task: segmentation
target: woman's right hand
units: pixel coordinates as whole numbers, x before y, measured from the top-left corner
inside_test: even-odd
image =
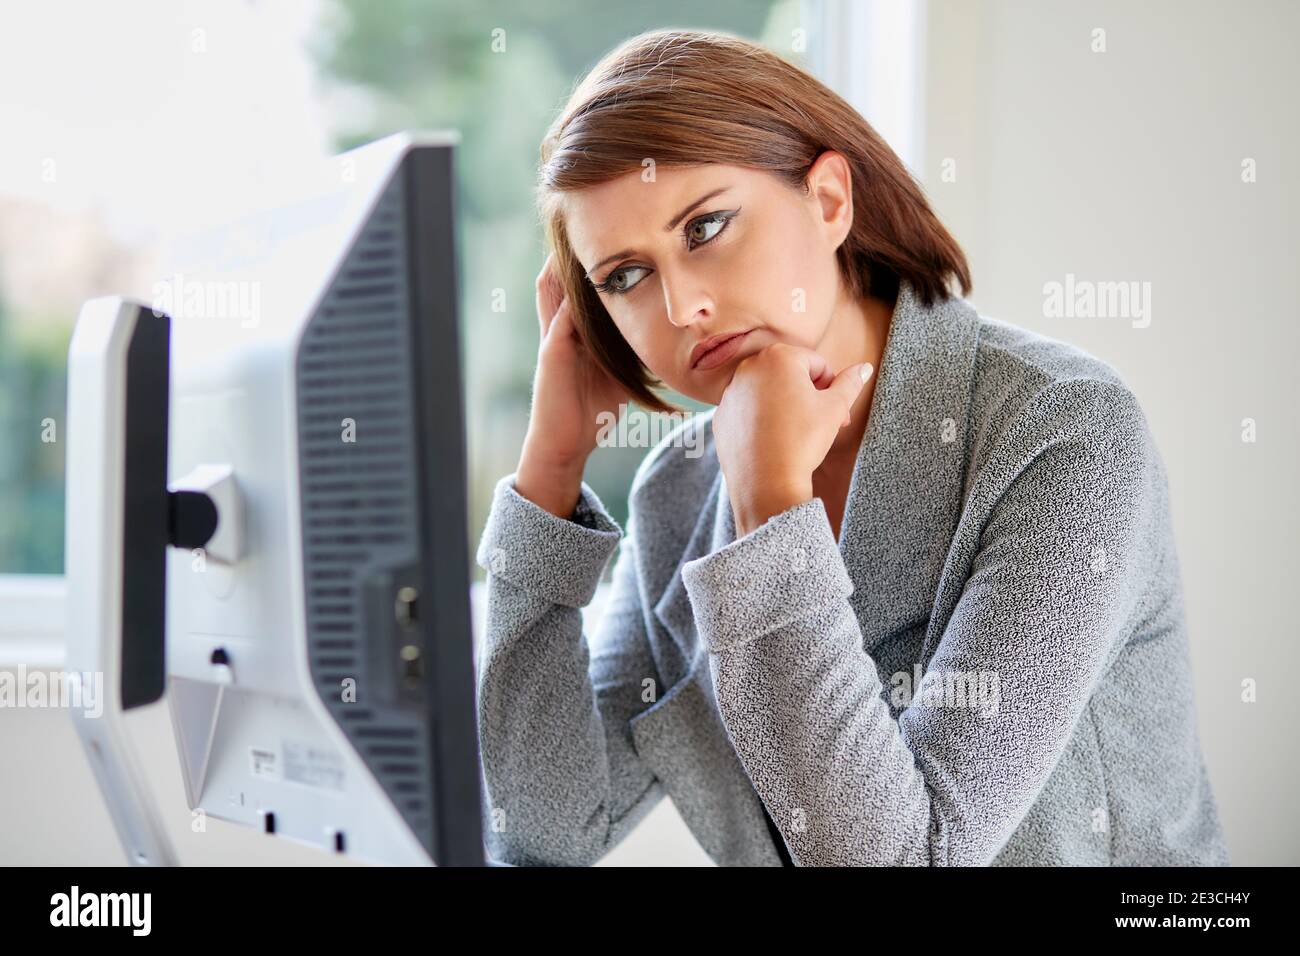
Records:
[[[548,257],[536,281],[538,319],[541,332],[528,431],[516,476],[515,491],[559,517],[570,518],[577,504],[585,463],[596,446],[603,424],[619,414],[619,406],[632,398],[624,387],[601,368],[582,343],[573,324],[569,302],[553,269],[554,255]]]

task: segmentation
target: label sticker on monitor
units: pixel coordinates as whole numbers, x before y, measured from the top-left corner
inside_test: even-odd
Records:
[[[343,762],[337,753],[310,745],[289,741],[283,741],[285,779],[311,786],[342,790],[344,786]]]
[[[276,778],[280,777],[277,755],[272,751],[260,748],[250,748],[249,752],[250,764],[250,773],[256,777],[265,777]]]

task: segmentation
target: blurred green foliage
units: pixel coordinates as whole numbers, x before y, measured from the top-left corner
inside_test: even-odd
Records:
[[[66,321],[27,321],[17,326],[0,300],[0,517],[0,572],[59,574],[63,572],[64,422],[67,350],[70,330]]]

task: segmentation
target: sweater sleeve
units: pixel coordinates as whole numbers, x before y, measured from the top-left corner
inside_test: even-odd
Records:
[[[518,493],[512,474],[499,481],[476,558],[487,573],[487,626],[478,656],[478,721],[485,796],[484,820],[490,856],[514,864],[586,865],[595,862],[624,837],[663,796],[662,786],[637,756],[631,737],[630,718],[653,703],[658,677],[649,649],[640,599],[632,521],[627,538],[585,482],[572,519],[560,519]],[[614,549],[619,549],[606,606],[594,634],[583,635],[581,609],[590,602]]]
[[[1127,389],[1105,382],[1067,382],[1044,390],[1026,413],[1026,426],[1042,432],[1037,452],[999,497],[984,527],[964,589],[909,705],[895,721],[848,598],[854,588],[819,498],[793,507],[711,555],[687,563],[682,572],[710,657],[714,687],[725,727],[748,773],[800,865],[985,865],[991,862],[1030,808],[1059,759],[1140,597],[1145,543],[1155,482],[1162,480],[1143,414]]]

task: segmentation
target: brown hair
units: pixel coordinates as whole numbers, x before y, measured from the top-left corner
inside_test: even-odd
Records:
[[[651,389],[663,385],[644,366],[613,323],[569,243],[563,217],[562,194],[608,181],[642,166],[650,154],[657,166],[684,166],[717,163],[769,171],[803,192],[809,167],[823,151],[842,152],[852,168],[854,223],[837,253],[841,274],[856,299],[871,294],[890,302],[897,294],[899,279],[907,279],[926,306],[949,295],[948,282],[955,276],[965,296],[972,284],[964,252],[933,213],[919,185],[896,154],[855,109],[820,81],[762,46],[728,34],[659,29],[630,38],[606,55],[580,83],[542,141],[537,199],[556,275],[569,298],[576,331],[599,364],[649,410],[674,410]]]

